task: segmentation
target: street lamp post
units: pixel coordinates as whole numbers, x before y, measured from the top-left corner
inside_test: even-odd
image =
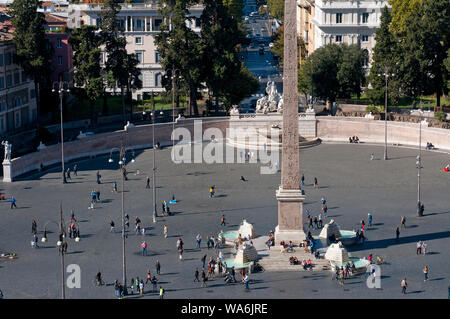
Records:
[[[421,128],[423,111],[421,108],[419,111],[420,114],[419,119],[419,154],[417,157],[417,163],[416,161],[417,167],[417,176],[418,180],[417,191],[417,210],[418,216],[423,216],[423,206],[421,202],[420,193],[420,172],[422,167],[421,162]]]
[[[153,198],[153,212],[152,216],[153,220],[153,223],[156,223],[157,212],[156,203],[156,165],[155,144],[155,120],[156,114],[154,96],[158,94],[156,92],[152,92],[152,110],[151,114],[152,122],[152,144],[153,166],[152,172]],[[160,112],[161,116],[163,113],[161,110]]]
[[[65,300],[65,263],[64,256],[66,252],[67,244],[66,239],[65,241],[66,236],[65,225],[63,217],[62,204],[60,207],[60,218],[59,223],[55,221],[47,221],[44,227],[44,234],[41,241],[44,243],[47,242],[47,225],[50,223],[54,223],[58,226],[59,230],[59,237],[57,243],[60,255],[61,269],[61,298]]]
[[[122,137],[121,147],[120,149],[116,148],[111,149],[109,163],[113,163],[112,153],[115,149],[120,151],[119,160],[118,164],[119,164],[122,175],[122,181],[121,204],[122,226],[122,276],[124,291],[124,295],[128,294],[127,290],[126,261],[126,243],[125,224],[125,220],[124,197],[125,176],[126,156],[126,150],[124,146],[123,139]],[[133,164],[135,161],[134,154],[134,150],[133,152],[132,159]]]
[[[63,94],[65,90],[67,93],[71,92],[68,90],[70,89],[64,90],[64,83],[68,83],[66,82],[56,82],[54,83],[59,83],[58,86],[58,90],[60,101],[60,125],[61,145],[61,152],[62,172],[62,180],[63,184],[67,183],[65,172],[64,161],[64,145],[63,124]],[[53,87],[52,92],[56,92],[56,91]]]

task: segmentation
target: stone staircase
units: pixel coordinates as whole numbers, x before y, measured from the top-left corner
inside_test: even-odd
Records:
[[[290,265],[289,260],[291,256],[297,257],[300,262],[304,259],[306,260],[311,259],[313,266],[312,271],[330,271],[330,262],[323,258],[317,259],[311,254],[304,251],[303,247],[294,247],[295,252],[281,253],[279,246],[273,246],[269,251],[265,243],[268,239],[268,236],[263,236],[253,239],[254,247],[256,248],[261,259],[257,262],[263,267],[265,271],[304,271],[302,265]]]

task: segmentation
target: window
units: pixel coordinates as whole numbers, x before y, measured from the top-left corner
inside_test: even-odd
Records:
[[[142,51],[137,51],[135,52],[136,58],[139,62],[139,63],[143,63],[143,55]]]
[[[6,76],[6,87],[8,88],[12,86],[12,75],[9,71]]]
[[[363,13],[362,16],[362,23],[368,23],[369,17],[369,13]]]
[[[63,57],[62,56],[58,56],[57,60],[58,58],[58,65],[62,65],[63,63]]]
[[[4,74],[2,73],[0,73],[0,89],[4,89],[5,84],[4,79]]]
[[[100,64],[104,64],[104,52],[101,52],[100,55]]]
[[[342,35],[336,35],[336,42],[342,42]]]
[[[137,94],[137,100],[140,101],[142,100],[142,95],[141,94]]]
[[[34,99],[36,95],[35,93],[35,89],[31,89],[30,92],[30,99]]]
[[[16,85],[20,84],[20,74],[19,72],[15,72],[14,75],[14,85]]]
[[[161,73],[157,73],[156,75],[155,73],[155,85],[153,86],[157,87],[161,86],[161,81],[162,77]]]
[[[12,60],[12,56],[11,52],[7,52],[5,55],[5,65],[11,65]]]
[[[0,67],[3,66],[3,54],[0,54]]]
[[[201,19],[199,18],[195,18],[195,28],[200,28],[201,26]]]
[[[5,121],[4,117],[1,117],[0,120],[0,132],[4,132],[5,130]]]
[[[342,13],[336,13],[336,23],[342,23]]]
[[[136,19],[136,27],[135,31],[142,31],[143,27],[143,24],[141,19]]]
[[[159,63],[159,52],[157,51],[155,51],[155,63]]]
[[[0,105],[0,111],[5,111],[6,109],[7,103],[6,105],[6,100],[3,100]]]
[[[20,97],[18,97],[16,96],[14,100],[14,107],[18,107],[21,106],[21,101]]]
[[[136,37],[135,40],[135,44],[142,44],[142,37]]]
[[[56,44],[57,48],[62,48],[62,39],[58,38],[57,41],[57,46]]]
[[[96,21],[96,25],[99,29],[101,25],[101,18],[97,18]]]
[[[369,36],[367,35],[362,35],[362,42],[368,42],[369,40]]]
[[[162,19],[154,19],[154,26],[153,31],[159,31],[160,29],[160,24],[162,23]]]
[[[22,83],[26,82],[27,80],[27,76],[25,72],[26,71],[22,71]]]
[[[122,31],[125,31],[125,19],[119,19],[118,21],[119,25],[119,29]]]

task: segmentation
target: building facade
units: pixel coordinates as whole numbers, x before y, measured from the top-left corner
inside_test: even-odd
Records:
[[[368,52],[369,59],[366,64],[369,69],[373,49],[375,45],[375,31],[379,27],[382,10],[385,6],[389,7],[387,0],[297,0],[300,12],[303,12],[298,15],[298,32],[309,42],[308,53],[312,53],[316,49],[331,43],[338,43],[355,44]]]
[[[52,49],[51,74],[51,83],[62,81],[72,83],[73,56],[73,52],[68,40],[70,35],[67,31],[67,18],[66,18],[52,14],[46,13],[45,18],[46,23],[45,28],[47,43]]]
[[[122,27],[127,43],[126,49],[128,53],[135,53],[136,57],[139,61],[138,67],[141,71],[143,87],[133,92],[133,98],[139,100],[143,98],[147,98],[151,92],[159,92],[164,91],[162,84],[163,69],[160,63],[158,50],[154,42],[154,36],[160,32],[160,24],[164,21],[159,12],[159,5],[156,0],[155,2],[137,3],[125,3],[121,4],[121,9],[118,15],[119,22]],[[83,3],[81,4],[70,4],[68,10],[68,27],[72,28],[79,27],[84,24],[91,25],[100,26],[100,16],[102,9],[102,3]],[[186,22],[189,27],[196,32],[200,32],[200,19],[203,9],[203,5],[195,5],[190,8],[191,17]],[[101,62],[104,63],[106,58],[106,53],[103,52]]]
[[[37,120],[36,95],[34,81],[29,77],[25,73],[19,65],[14,63],[14,59],[15,47],[12,41],[12,34],[3,32],[0,32],[0,135],[4,135],[16,132],[17,130],[26,128]]]

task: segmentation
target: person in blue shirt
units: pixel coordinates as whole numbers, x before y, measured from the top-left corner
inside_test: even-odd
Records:
[[[16,201],[14,197],[12,197],[11,200],[11,207],[10,207],[12,210],[13,206],[15,208],[17,208],[16,203]]]

